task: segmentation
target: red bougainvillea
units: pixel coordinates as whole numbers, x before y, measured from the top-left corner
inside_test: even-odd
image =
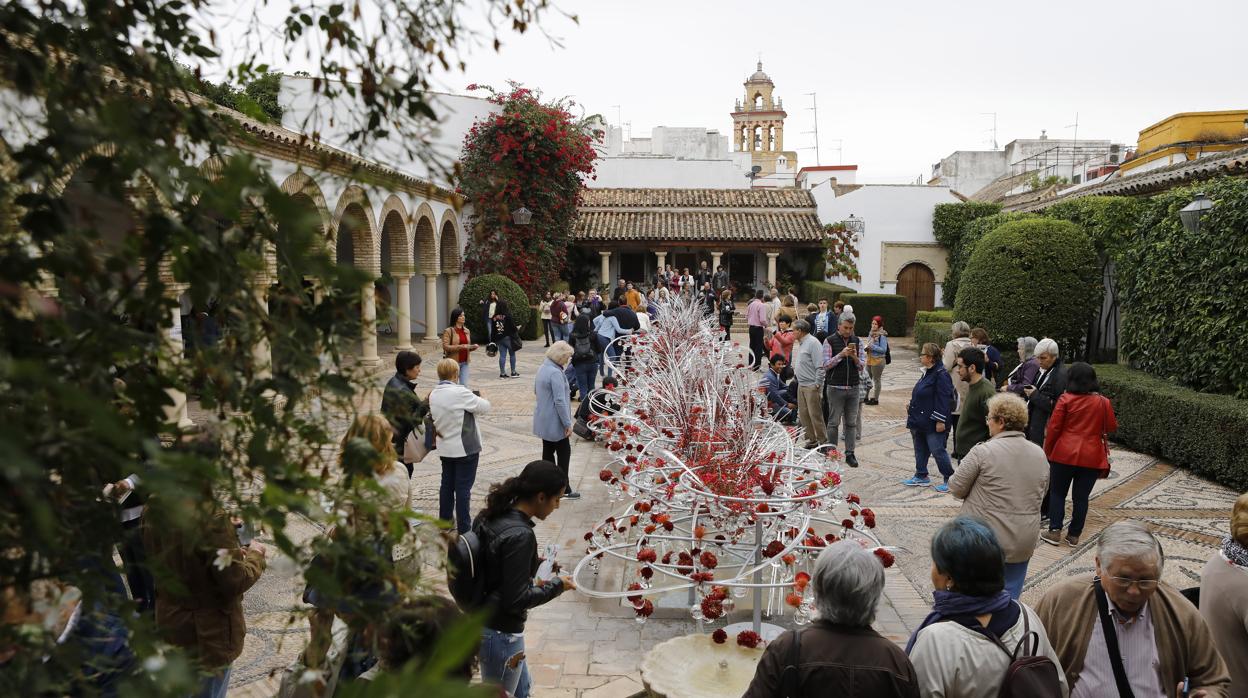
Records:
[[[509,92],[498,92],[487,86],[469,85],[469,90],[485,89],[491,93],[489,100],[499,109],[474,123],[464,139],[457,191],[467,197],[475,209],[463,266],[470,276],[496,272],[511,278],[534,299],[561,277],[585,177],[593,177],[595,153],[591,143],[600,133],[593,130],[594,116],[577,120],[571,113],[574,103],[565,99],[543,104],[540,93],[512,83]],[[524,207],[533,215],[528,225],[515,224],[511,212]]]
[[[842,221],[824,226],[825,260],[825,275],[830,278],[844,277],[853,282],[861,282],[861,277],[857,265],[859,253],[852,234]]]

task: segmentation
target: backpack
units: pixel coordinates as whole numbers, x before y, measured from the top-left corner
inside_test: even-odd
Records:
[[[447,587],[455,601],[463,611],[477,610],[485,606],[487,598],[492,590],[488,588],[487,571],[489,560],[494,555],[493,538],[512,528],[518,528],[524,524],[514,523],[498,532],[491,532],[483,517],[478,519],[473,524],[470,530],[457,536],[453,543],[448,545],[447,560]]]
[[[596,361],[597,355],[592,338],[592,333],[581,336],[573,335],[573,345],[574,353],[572,357],[573,363],[582,363],[592,361]]]
[[[885,365],[891,364],[891,346],[886,345],[886,351],[884,359],[885,359]]]
[[[1024,622],[1024,633],[1012,652],[996,636],[989,632],[987,636],[1010,657],[1011,661],[1002,680],[998,694],[999,698],[1060,698],[1062,694],[1060,685],[1059,670],[1053,660],[1046,656],[1038,655],[1040,641],[1038,633],[1030,629],[1027,609],[1019,605]]]

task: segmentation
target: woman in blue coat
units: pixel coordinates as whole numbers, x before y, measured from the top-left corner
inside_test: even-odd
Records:
[[[534,385],[536,401],[533,417],[533,434],[543,440],[543,460],[554,462],[568,477],[570,465],[570,438],[573,424],[570,406],[569,391],[565,370],[574,353],[573,347],[565,341],[560,340],[552,344],[546,353],[546,358],[538,371]],[[568,490],[562,497],[569,500],[579,499],[580,494],[574,491],[569,479]]]
[[[924,367],[924,373],[913,389],[908,407],[907,428],[911,431],[916,461],[916,474],[901,483],[906,486],[925,487],[931,484],[928,474],[927,465],[929,458],[934,457],[944,482],[935,486],[936,492],[948,492],[948,481],[954,472],[946,446],[949,433],[949,422],[954,403],[954,391],[950,375],[944,368],[941,349],[935,343],[927,343],[922,346],[920,359]]]

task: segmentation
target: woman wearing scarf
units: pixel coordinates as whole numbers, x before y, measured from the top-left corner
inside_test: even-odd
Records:
[[[1229,668],[1231,680],[1229,696],[1233,698],[1243,698],[1248,695],[1248,493],[1240,495],[1233,505],[1230,524],[1230,536],[1224,539],[1220,550],[1208,561],[1201,575],[1200,612],[1209,628],[1218,652]]]
[[[1012,599],[1004,587],[1004,553],[993,531],[981,520],[960,515],[940,528],[931,541],[932,570],[931,576],[934,587],[934,607],[907,643],[906,650],[917,673],[921,695],[951,698],[995,698],[1012,659],[993,641],[994,636],[1012,650],[1029,630],[1039,636],[1039,646],[1036,655],[1050,658],[1056,666],[1063,696],[1069,691],[1063,671],[1039,618],[1029,607]]]

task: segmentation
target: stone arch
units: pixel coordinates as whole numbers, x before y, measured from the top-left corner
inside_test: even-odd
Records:
[[[333,217],[333,240],[340,264],[345,261],[345,250],[350,249],[350,261],[357,268],[370,272],[375,275],[380,275],[380,264],[376,241],[377,226],[373,216],[373,210],[363,189],[355,185],[351,185],[345,190],[340,198]],[[350,232],[349,245],[342,237],[344,230]]]
[[[907,308],[907,328],[913,325],[915,315],[918,311],[934,309],[935,300],[935,272],[925,260],[910,260],[899,266],[897,274],[897,283],[895,293],[906,298]]]
[[[448,209],[443,215],[440,227],[439,244],[439,262],[442,273],[455,274],[462,272],[462,261],[461,254],[462,246],[458,220],[453,210]]]
[[[379,253],[379,267],[381,272],[395,274],[410,274],[413,269],[413,256],[411,250],[408,222],[409,218],[404,204],[398,196],[390,195],[384,203],[378,216],[380,228]]]
[[[439,274],[437,234],[435,227],[436,216],[427,202],[422,202],[413,215],[413,258],[417,271],[422,274]]]
[[[314,180],[301,170],[296,170],[283,183],[281,187],[282,191],[294,197],[305,197],[314,207],[321,220],[322,238],[326,240],[330,239],[331,219],[324,195]]]

